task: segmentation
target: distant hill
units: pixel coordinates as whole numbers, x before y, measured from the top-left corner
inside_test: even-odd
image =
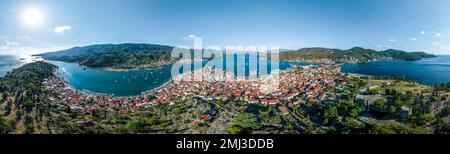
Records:
[[[297,50],[290,51],[280,52],[280,60],[299,61],[307,61],[315,63],[335,64],[342,63],[361,63],[379,60],[388,60],[392,59],[403,60],[420,60],[423,58],[430,58],[436,56],[422,52],[407,52],[399,50],[391,49],[380,51],[358,47],[356,47],[346,50],[327,48],[305,48]]]
[[[171,58],[171,52],[174,47],[161,45],[147,44],[133,44],[129,43],[127,44],[106,44],[94,45],[82,47],[77,47],[65,50],[35,55],[43,58],[49,60],[53,60],[77,63],[91,67],[107,67],[115,69],[128,69],[156,67],[162,66],[170,64],[174,62]]]
[[[173,64],[177,59],[171,59],[171,53],[174,47],[170,46],[150,44],[136,44],[128,43],[126,44],[107,44],[93,45],[82,47],[75,47],[70,49],[36,55],[48,60],[53,60],[77,63],[83,65],[90,67],[101,67],[113,69],[125,69],[148,68],[153,68]],[[425,58],[435,57],[436,56],[422,52],[407,52],[399,50],[391,49],[383,51],[378,51],[370,49],[366,49],[359,47],[355,47],[347,50],[324,48],[305,48],[297,50],[288,50],[286,49],[280,50],[280,60],[297,61],[307,61],[315,63],[335,64],[344,63],[361,63],[379,60],[399,59],[400,60],[418,60]]]

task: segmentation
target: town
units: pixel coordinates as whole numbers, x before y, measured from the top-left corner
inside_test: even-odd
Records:
[[[135,112],[141,109],[146,108],[165,103],[173,103],[173,99],[178,98],[184,99],[197,98],[207,101],[215,100],[219,99],[224,100],[231,99],[241,101],[250,104],[258,104],[275,105],[279,106],[280,111],[286,114],[287,110],[285,105],[292,106],[303,103],[318,103],[327,101],[332,102],[340,95],[328,89],[341,89],[348,85],[341,80],[342,75],[340,72],[339,67],[331,65],[327,66],[295,66],[291,69],[285,71],[272,73],[273,74],[257,77],[241,77],[235,76],[231,73],[218,69],[207,67],[179,75],[161,87],[142,94],[142,95],[130,97],[122,97],[97,94],[77,90],[69,86],[67,82],[58,75],[56,75],[44,81],[45,88],[58,95],[51,98],[53,104],[61,108],[88,114],[99,110],[104,111]]]

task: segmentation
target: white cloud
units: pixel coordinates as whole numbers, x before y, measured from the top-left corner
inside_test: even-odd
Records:
[[[418,40],[415,38],[410,39],[413,41],[414,41]]]
[[[9,42],[11,43],[4,42],[0,42],[0,54],[13,55],[30,55],[47,52],[51,51],[55,51],[70,48],[67,46],[53,46],[49,47],[45,46],[37,46],[29,44],[24,44],[22,43],[20,44],[16,42]]]
[[[439,37],[441,36],[441,33],[435,33],[437,34],[434,36]]]
[[[387,41],[394,42],[398,42],[398,40],[393,38],[392,38]]]
[[[434,48],[432,48],[430,49],[431,53],[436,54],[442,54],[449,55],[450,53],[450,45],[440,45],[442,46],[438,46]]]
[[[387,45],[376,45],[376,47],[375,48],[379,50],[384,50],[392,48],[391,46]]]
[[[425,31],[423,31],[419,32],[423,35],[425,34]]]
[[[53,30],[54,33],[64,33],[72,29],[72,27],[68,25],[62,25],[64,26],[55,27]]]
[[[16,46],[20,44],[18,42],[14,42],[13,40],[13,42],[7,41],[0,44],[2,46]]]
[[[432,44],[436,46],[439,45],[443,44],[440,42],[433,42]]]
[[[204,37],[193,35],[195,34],[191,34],[189,35],[181,38],[184,40],[190,40],[199,39],[203,39]]]

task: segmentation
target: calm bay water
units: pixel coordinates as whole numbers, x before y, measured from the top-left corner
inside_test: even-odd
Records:
[[[403,76],[409,79],[413,80],[429,85],[431,85],[443,83],[450,82],[450,56],[439,56],[435,58],[427,58],[422,60],[416,61],[381,61],[373,62],[365,64],[349,64],[343,65],[341,71],[343,72],[356,73],[368,75],[381,76]]]
[[[59,66],[59,72],[70,85],[76,89],[99,93],[121,96],[137,95],[141,93],[158,87],[168,82],[171,78],[172,65],[156,69],[133,70],[120,72],[107,71],[99,68],[88,68],[84,71],[84,67],[74,63],[68,63],[56,61],[48,61],[51,63]],[[450,82],[450,56],[439,56],[435,58],[429,58],[418,61],[381,61],[364,64],[350,64],[342,65],[342,72],[360,73],[361,74],[381,76],[404,76],[409,79],[415,80],[430,85],[441,83]],[[205,61],[201,62],[201,66],[215,66],[231,72],[239,76],[247,76],[262,73],[257,69],[260,64],[262,68],[278,68],[281,70],[285,70],[291,67],[292,64],[301,65],[308,65],[308,63],[299,62],[295,63],[282,61],[276,63],[268,61],[267,66],[255,62],[262,59],[252,56],[240,56],[234,57],[230,56],[224,58],[230,63],[226,63],[222,60],[215,60],[208,62]],[[29,61],[21,59],[17,56],[0,56],[0,77],[4,76],[7,72],[28,62]],[[239,61],[239,63],[231,63],[234,61]]]
[[[120,71],[108,71],[98,68],[87,68],[85,71],[84,67],[74,63],[68,63],[56,61],[48,61],[51,63],[59,67],[58,71],[71,86],[77,89],[90,92],[106,94],[120,96],[125,96],[138,95],[144,92],[158,87],[169,81],[171,78],[171,67],[169,66],[164,67],[157,69],[144,69],[140,70]]]

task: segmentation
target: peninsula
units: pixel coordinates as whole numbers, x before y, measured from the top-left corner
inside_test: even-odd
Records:
[[[350,49],[346,50],[327,48],[306,48],[295,50],[280,52],[280,60],[295,61],[305,61],[314,63],[327,64],[332,64],[355,63],[362,63],[381,60],[405,60],[409,61],[420,60],[423,58],[431,58],[436,56],[422,52],[407,52],[399,50],[391,49],[380,51],[358,47],[355,47]]]

